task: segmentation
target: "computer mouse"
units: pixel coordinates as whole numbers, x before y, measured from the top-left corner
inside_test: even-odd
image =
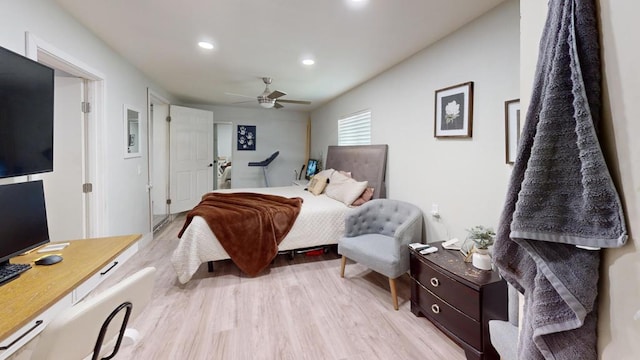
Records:
[[[35,263],[37,265],[52,265],[57,263],[63,260],[62,256],[56,255],[48,255],[43,257],[36,260]]]

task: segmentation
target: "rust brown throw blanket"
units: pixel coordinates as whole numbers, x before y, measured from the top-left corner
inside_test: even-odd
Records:
[[[290,231],[300,211],[303,202],[302,198],[289,198],[273,195],[239,192],[241,193],[211,193],[203,196],[202,201],[187,214],[186,221],[178,236],[180,238],[194,216],[200,216],[206,221],[217,238],[230,257],[241,270],[250,276],[254,276],[267,267],[277,254],[278,250],[278,245]]]

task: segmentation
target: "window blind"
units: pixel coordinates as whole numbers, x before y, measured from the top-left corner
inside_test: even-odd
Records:
[[[338,122],[338,145],[342,146],[351,145],[367,145],[371,144],[371,111],[367,110],[339,119]]]

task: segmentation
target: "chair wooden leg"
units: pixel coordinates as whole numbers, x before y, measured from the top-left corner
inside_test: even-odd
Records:
[[[344,256],[342,256],[341,263],[341,275],[340,273],[341,278],[344,278],[344,275],[346,263],[347,258]]]
[[[397,294],[396,285],[395,279],[389,278],[389,282],[391,293],[394,309],[397,310],[399,309],[398,304]]]

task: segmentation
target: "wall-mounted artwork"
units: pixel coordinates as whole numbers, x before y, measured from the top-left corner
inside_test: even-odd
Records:
[[[467,82],[438,90],[435,93],[435,114],[434,135],[436,138],[445,137],[472,137],[473,99],[473,82]]]
[[[140,113],[137,109],[125,104],[123,107],[124,129],[124,157],[127,158],[137,157],[141,156],[140,149],[141,149],[140,142],[140,126],[139,121],[140,117]]]
[[[513,164],[515,161],[519,141],[522,129],[522,123],[520,113],[520,102],[518,98],[513,100],[505,101],[505,145],[506,157],[505,159],[507,164]]]
[[[246,125],[238,125],[237,130],[237,150],[256,150],[256,126]]]

